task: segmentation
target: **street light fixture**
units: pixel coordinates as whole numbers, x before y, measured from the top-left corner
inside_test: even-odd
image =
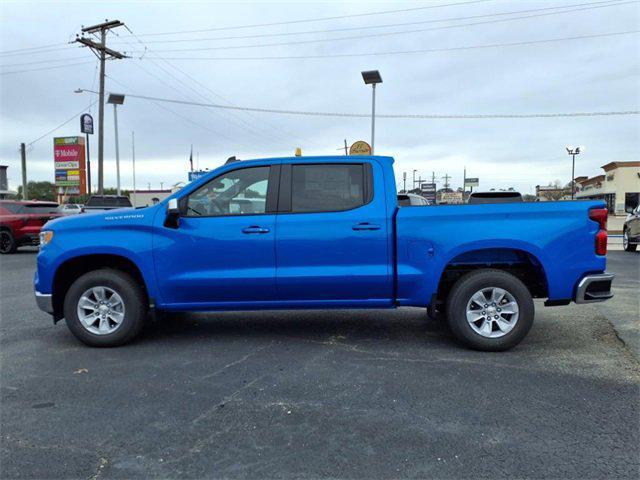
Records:
[[[117,184],[117,195],[120,196],[121,194],[120,171],[119,162],[119,149],[118,132],[117,109],[117,105],[121,105],[124,103],[125,95],[119,94],[110,93],[108,98],[107,103],[113,104],[114,108],[115,139],[116,164]]]
[[[365,84],[369,84],[372,85],[372,112],[371,135],[371,153],[374,154],[375,130],[375,97],[376,85],[383,82],[380,74],[378,70],[374,70],[372,71],[365,71],[361,72],[363,79]]]
[[[571,199],[574,200],[575,192],[575,156],[583,152],[585,147],[581,146],[574,147],[572,146],[565,147],[568,154],[572,156],[572,166],[571,189]]]

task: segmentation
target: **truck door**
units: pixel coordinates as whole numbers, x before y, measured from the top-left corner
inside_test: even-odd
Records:
[[[237,302],[239,308],[246,302],[259,303],[277,300],[275,281],[275,212],[279,165],[240,168],[225,172],[179,200],[181,212],[178,228],[171,228],[163,225],[164,215],[158,214],[154,238],[154,262],[163,304],[171,304],[176,307],[215,307],[217,303],[223,308]]]
[[[276,243],[277,271],[277,286],[280,299],[291,305],[364,306],[389,305],[392,297],[392,274],[389,255],[390,247],[382,167],[376,162],[346,163],[283,163],[280,181]]]

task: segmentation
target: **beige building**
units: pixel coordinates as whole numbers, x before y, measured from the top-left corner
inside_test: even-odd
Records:
[[[606,201],[609,213],[623,215],[627,206],[633,208],[640,203],[640,161],[628,161],[626,162],[611,162],[601,167],[605,173],[591,178],[581,177],[576,177],[576,199],[601,199]]]
[[[169,189],[165,189],[161,190],[157,189],[155,190],[139,190],[131,191],[129,195],[130,200],[134,207],[138,207],[151,206],[156,204],[168,197],[173,191]]]

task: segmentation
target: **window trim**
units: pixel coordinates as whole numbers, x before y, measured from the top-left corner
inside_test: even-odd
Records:
[[[374,198],[373,177],[372,165],[368,162],[330,162],[310,163],[303,162],[299,163],[292,163],[282,164],[280,178],[277,214],[309,214],[336,213],[352,211],[363,207],[372,203]],[[328,166],[326,165],[349,166],[359,165],[362,169],[363,177],[363,197],[364,203],[352,208],[336,210],[327,210],[300,212],[291,211],[292,207],[292,167],[297,166]]]
[[[180,198],[179,205],[180,217],[192,219],[205,218],[249,217],[256,216],[273,215],[277,213],[277,194],[280,172],[280,164],[268,164],[266,165],[257,165],[245,166],[238,168],[228,170],[212,178],[187,194]],[[237,171],[254,168],[269,168],[267,179],[268,183],[265,204],[265,212],[260,213],[242,214],[216,215],[187,215],[187,209],[189,197],[205,186],[221,177]]]

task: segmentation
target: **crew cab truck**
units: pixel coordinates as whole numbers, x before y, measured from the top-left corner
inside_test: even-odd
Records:
[[[388,309],[403,306],[423,307],[445,316],[455,336],[471,348],[500,351],[514,346],[526,336],[534,321],[534,298],[545,298],[547,306],[602,301],[610,298],[613,275],[605,273],[607,211],[602,201],[517,203],[398,208],[392,158],[380,156],[268,158],[230,163],[214,170],[153,207],[70,217],[48,223],[42,233],[35,278],[35,294],[38,305],[57,321],[63,318],[75,337],[92,346],[119,346],[133,339],[154,311],[202,311],[280,309]]]

